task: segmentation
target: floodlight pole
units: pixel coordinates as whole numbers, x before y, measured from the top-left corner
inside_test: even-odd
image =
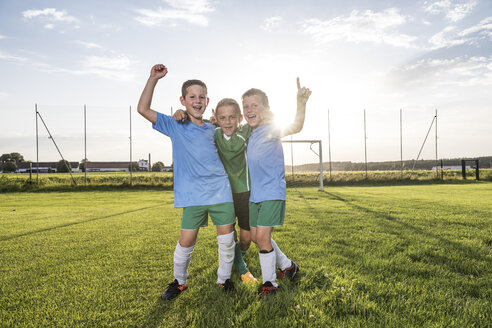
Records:
[[[36,174],[36,183],[39,184],[39,154],[38,135],[38,115],[37,104],[35,104],[36,130],[36,165],[37,169]]]

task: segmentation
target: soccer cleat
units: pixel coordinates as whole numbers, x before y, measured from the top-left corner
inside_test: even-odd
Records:
[[[248,270],[248,272],[242,275],[241,276],[241,280],[245,283],[252,285],[256,285],[258,282],[258,281]]]
[[[176,279],[171,283],[170,283],[164,292],[161,297],[164,300],[170,300],[176,297],[186,288],[186,284],[179,285],[178,281]]]
[[[291,266],[285,269],[278,272],[277,277],[278,279],[282,279],[285,277],[292,281],[298,272],[299,271],[299,267],[298,266],[295,262],[291,261]]]
[[[278,288],[279,287],[274,287],[272,283],[270,281],[266,281],[261,287],[259,293],[260,291],[260,298],[262,298],[268,295],[272,295],[276,293]]]
[[[234,291],[234,287],[233,282],[229,279],[227,279],[224,283],[220,283],[218,284],[220,288],[227,292],[232,291]]]

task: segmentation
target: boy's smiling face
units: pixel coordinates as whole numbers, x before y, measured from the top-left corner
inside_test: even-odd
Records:
[[[261,97],[257,95],[248,96],[243,98],[243,113],[246,120],[253,130],[263,124],[262,113],[269,108],[265,108],[261,100]]]
[[[216,113],[216,118],[219,125],[226,136],[230,137],[237,130],[242,119],[242,115],[236,111],[235,107],[231,105],[225,105],[217,108]]]
[[[186,90],[186,94],[185,98],[180,97],[181,104],[186,108],[186,111],[189,116],[190,121],[194,123],[202,122],[203,113],[205,111],[209,101],[207,94],[206,89],[201,86],[197,85],[190,85]]]

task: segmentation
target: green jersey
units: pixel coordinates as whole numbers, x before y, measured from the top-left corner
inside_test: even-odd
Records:
[[[251,127],[247,124],[242,126],[230,137],[225,136],[221,128],[216,128],[215,133],[215,140],[219,155],[230,180],[231,188],[233,193],[238,193],[250,191],[250,180],[246,156],[246,151],[247,141],[251,134]]]

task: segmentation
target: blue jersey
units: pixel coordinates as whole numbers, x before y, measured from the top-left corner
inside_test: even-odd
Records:
[[[170,137],[172,142],[174,165],[174,193],[175,197],[174,204],[175,208],[217,204],[227,202],[233,202],[231,189],[229,180],[218,154],[214,141],[215,126],[206,122],[204,126],[199,126],[189,121],[183,123],[174,121],[173,117],[158,113],[157,114],[156,124],[152,124],[153,128]]]
[[[285,177],[284,156],[280,136],[281,130],[273,124],[264,124],[252,131],[249,141],[247,151],[247,159],[250,173],[251,185],[251,190],[250,201],[256,203],[269,200],[286,200],[286,186]]]

